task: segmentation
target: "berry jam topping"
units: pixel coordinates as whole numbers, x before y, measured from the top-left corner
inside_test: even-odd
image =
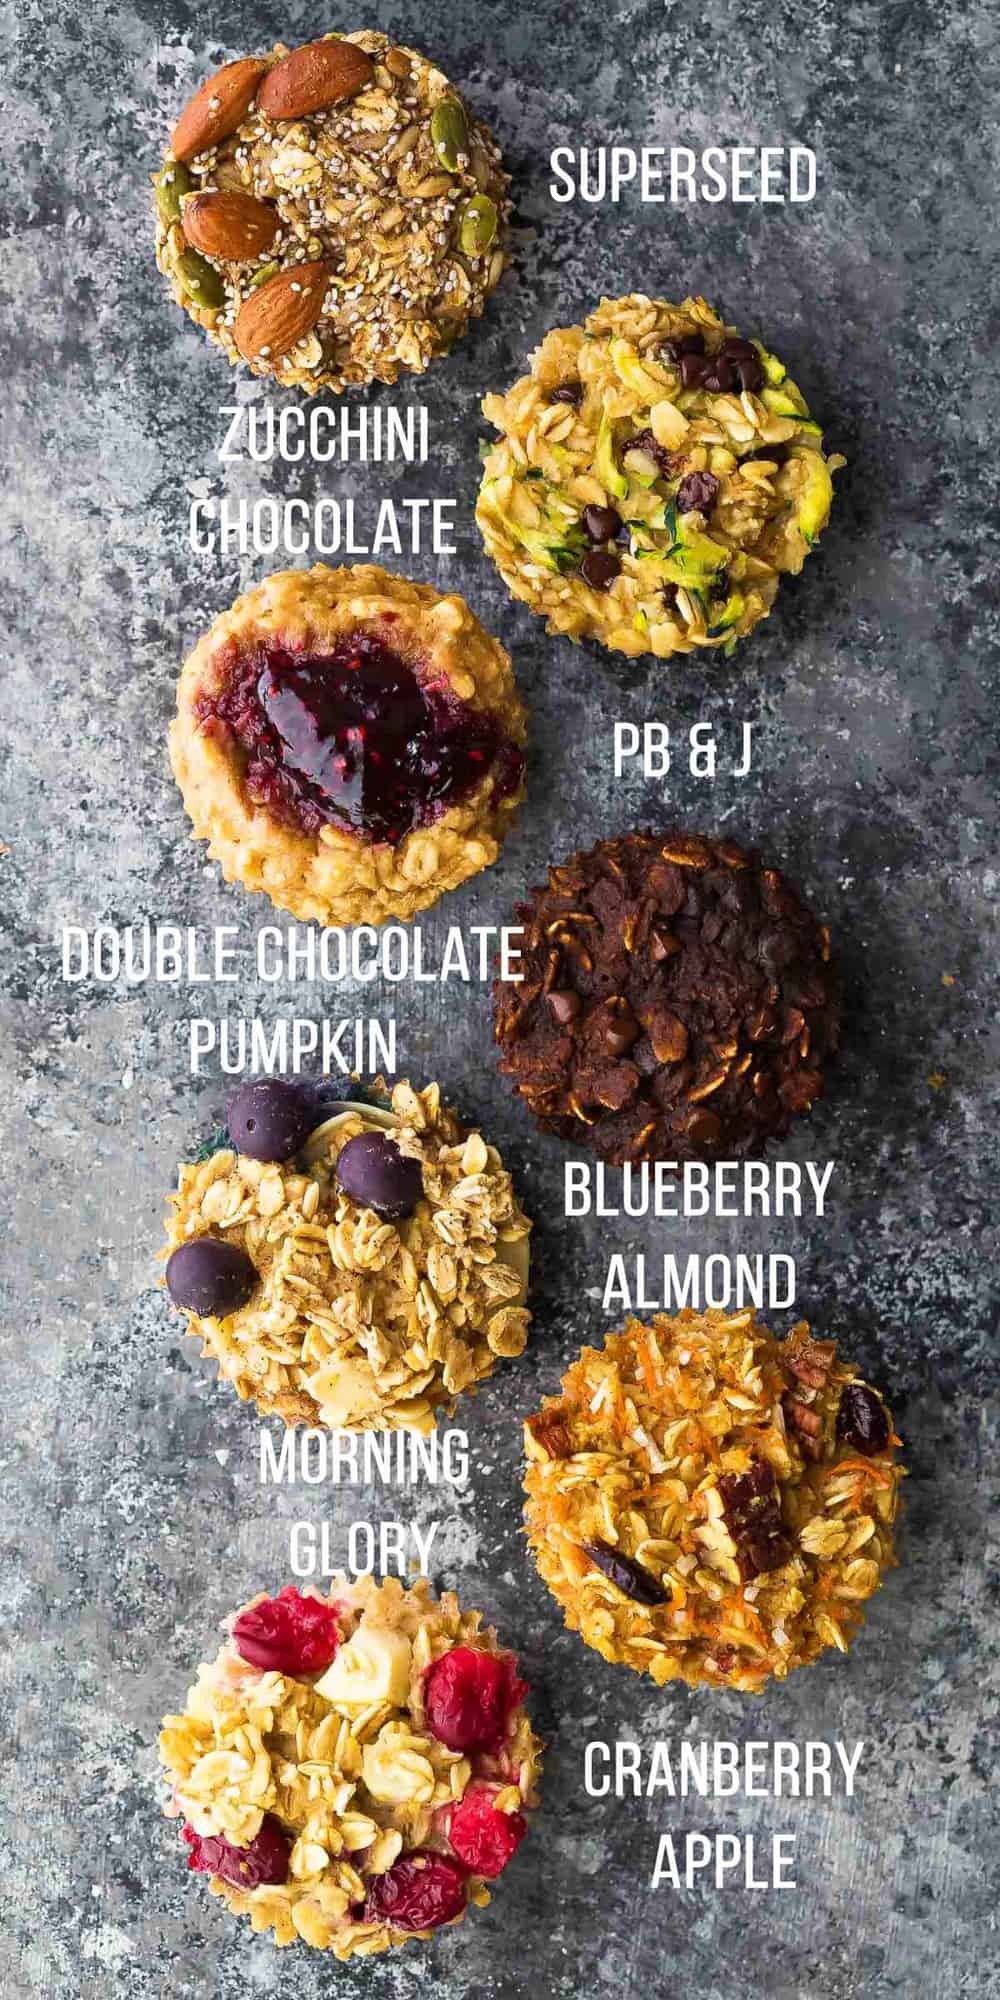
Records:
[[[424,1682],[424,1699],[427,1723],[434,1736],[452,1750],[496,1749],[504,1739],[509,1715],[527,1692],[527,1684],[518,1680],[514,1655],[497,1655],[467,1647],[456,1647],[445,1654],[429,1668]]]
[[[287,1586],[274,1598],[264,1599],[240,1613],[232,1628],[233,1643],[244,1661],[263,1670],[297,1676],[319,1674],[332,1662],[338,1649],[339,1633],[336,1608],[319,1599],[304,1596],[293,1586]]]
[[[527,1821],[520,1812],[506,1813],[497,1810],[493,1802],[498,1788],[485,1784],[471,1784],[450,1816],[449,1840],[460,1860],[471,1872],[488,1879],[498,1876],[505,1868],[528,1831]]]
[[[217,1876],[235,1887],[251,1890],[263,1885],[283,1884],[288,1878],[290,1845],[277,1820],[272,1815],[266,1815],[256,1836],[246,1847],[237,1846],[222,1836],[200,1837],[189,1823],[184,1825],[181,1835],[191,1850],[188,1862],[189,1869]]]
[[[238,658],[222,690],[198,698],[195,711],[200,724],[225,723],[247,755],[243,784],[249,800],[307,835],[329,824],[378,844],[397,845],[412,829],[428,825],[493,773],[495,797],[508,796],[520,780],[524,757],[491,716],[458,699],[443,676],[422,678],[374,633],[358,632],[340,640],[328,654],[295,653],[275,647],[260,647]]]
[[[369,1884],[363,1917],[366,1922],[387,1922],[399,1929],[413,1932],[433,1929],[449,1922],[461,1913],[466,1903],[465,1870],[451,1858],[429,1850],[418,1850],[398,1860],[385,1874],[374,1877]]]
[[[167,1262],[165,1275],[168,1292],[173,1304],[204,1317],[226,1317],[247,1302],[257,1283],[257,1270],[249,1256],[238,1244],[208,1235],[184,1242],[174,1251]]]
[[[402,1154],[394,1141],[382,1132],[368,1131],[353,1138],[342,1148],[336,1163],[337,1178],[342,1189],[359,1207],[371,1209],[386,1221],[398,1221],[412,1214],[423,1193],[422,1170],[418,1160]]]
[[[227,1107],[227,1125],[232,1142],[239,1153],[259,1161],[282,1162],[290,1160],[300,1149],[316,1121],[315,1108],[308,1091],[296,1083],[276,1078],[260,1078],[241,1084],[230,1096]]]

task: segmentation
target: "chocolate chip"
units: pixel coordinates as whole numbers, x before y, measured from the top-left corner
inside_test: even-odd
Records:
[[[605,591],[621,571],[621,560],[614,552],[604,549],[594,549],[585,555],[580,565],[580,574],[589,586],[598,591]]]
[[[658,1579],[639,1562],[599,1539],[581,1545],[595,1565],[625,1596],[649,1608],[667,1602],[667,1593]]]
[[[707,358],[701,354],[687,353],[681,356],[679,364],[679,372],[682,389],[692,389],[701,385],[706,372]]]
[[[721,352],[711,359],[710,365],[703,378],[703,386],[712,393],[729,393],[733,388],[737,379],[733,366]]]
[[[564,1025],[580,1014],[582,1003],[578,993],[566,990],[551,990],[547,995],[547,1002],[553,1017],[559,1025]]]
[[[710,513],[715,504],[721,489],[721,481],[708,471],[693,471],[682,480],[678,489],[676,502],[679,512],[684,513],[696,510],[705,514]]]
[[[876,1456],[885,1450],[889,1442],[890,1428],[888,1416],[884,1406],[873,1390],[859,1382],[850,1382],[844,1389],[837,1416],[837,1437],[866,1456]]]
[[[550,393],[550,401],[579,407],[583,399],[583,389],[579,383],[563,382]]]
[[[582,520],[584,529],[591,542],[602,543],[614,540],[619,534],[623,526],[622,518],[614,508],[590,503],[584,510]]]
[[[685,454],[675,454],[660,444],[651,429],[648,428],[630,437],[625,446],[625,453],[632,451],[640,451],[653,460],[662,476],[671,478]]]
[[[615,1010],[605,1032],[605,1045],[611,1055],[623,1055],[629,1050],[640,1034],[640,1027],[626,1001]]]
[[[670,361],[677,362],[685,355],[702,355],[705,349],[704,333],[698,330],[684,335],[670,337],[663,342],[661,351]]]

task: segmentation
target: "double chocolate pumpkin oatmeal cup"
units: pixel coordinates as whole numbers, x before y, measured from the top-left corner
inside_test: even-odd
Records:
[[[204,83],[181,113],[156,181],[156,255],[177,302],[233,362],[308,393],[397,380],[402,372],[421,373],[480,315],[504,268],[508,184],[493,137],[467,110],[459,92],[427,58],[377,32],[362,30],[227,63]]]
[[[525,716],[506,651],[480,624],[464,601],[367,565],[334,569],[318,564],[309,570],[277,572],[218,617],[182,668],[170,741],[171,763],[197,838],[204,839],[227,880],[240,882],[300,919],[336,925],[410,918],[494,861],[524,792]]]
[[[380,1083],[373,1086],[374,1102],[338,1103],[297,1082],[263,1078],[240,1085],[228,1103],[228,1143],[182,1166],[168,1213],[166,1291],[238,1395],[286,1422],[355,1430],[409,1428],[429,1433],[442,1412],[489,1377],[500,1360],[522,1353],[530,1320],[526,1307],[529,1227],[498,1152],[442,1105],[436,1083],[419,1092],[401,1080],[386,1101]]]
[[[436,1599],[425,1578],[410,1585],[335,1576],[328,1597],[287,1586],[274,1597],[257,1596],[227,1621],[225,1642],[212,1663],[201,1666],[183,1711],[164,1718],[159,1753],[171,1786],[167,1812],[181,1821],[189,1868],[208,1875],[211,1893],[281,1947],[301,1942],[345,1960],[389,1950],[461,1920],[469,1907],[489,1904],[489,1884],[504,1871],[528,1831],[527,1810],[536,1805],[541,1747],[530,1726],[515,1657],[449,1592]]]
[[[599,1349],[586,1347],[525,1429],[528,1537],[542,1576],[565,1613],[566,1623],[607,1660],[647,1674],[660,1686],[673,1679],[755,1692],[833,1648],[845,1653],[893,1557],[893,1528],[901,1473],[891,1417],[883,1401],[829,1340],[815,1339],[803,1321],[781,1342],[751,1312],[683,1312],[644,1323],[632,1318]]]

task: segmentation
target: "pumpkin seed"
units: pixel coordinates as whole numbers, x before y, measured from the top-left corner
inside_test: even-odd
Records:
[[[161,171],[154,179],[155,199],[161,219],[168,226],[180,220],[182,197],[191,191],[194,184],[188,168],[181,161],[167,161]]]
[[[261,266],[249,279],[246,289],[250,291],[254,290],[278,273],[280,266],[277,261],[272,261]]]
[[[479,257],[488,249],[496,234],[498,223],[497,209],[489,197],[483,194],[476,194],[468,204],[461,222],[459,242],[462,252],[471,257]]]
[[[208,261],[196,251],[188,249],[178,258],[176,267],[184,292],[195,304],[204,308],[217,308],[223,304],[225,296],[224,284],[220,275]]]
[[[437,104],[432,115],[430,129],[432,144],[441,164],[451,173],[458,173],[460,156],[466,154],[468,149],[468,128],[464,110],[458,101],[452,98],[444,98]]]

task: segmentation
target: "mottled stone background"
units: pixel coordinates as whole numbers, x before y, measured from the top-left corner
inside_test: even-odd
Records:
[[[381,488],[459,496],[460,555],[413,571],[464,593],[511,649],[532,710],[531,797],[501,864],[425,921],[431,948],[449,922],[497,920],[549,857],[662,814],[752,837],[796,873],[835,929],[851,1010],[837,1086],[789,1152],[838,1162],[831,1218],[824,1224],[600,1228],[561,1220],[561,1146],[535,1136],[491,1068],[486,994],[426,987],[399,997],[401,1067],[439,1079],[507,1150],[537,1221],[534,1346],[469,1408],[475,1474],[465,1497],[401,1501],[447,1523],[441,1578],[487,1609],[524,1654],[551,1749],[539,1827],[486,1914],[398,1959],[348,1969],[251,1939],[191,1881],[155,1802],[153,1738],[227,1607],[284,1577],[290,1517],[398,1512],[395,1495],[262,1496],[255,1482],[256,1424],[195,1358],[155,1285],[161,1195],[222,1101],[221,1083],[187,1078],[182,1024],[191,1011],[352,1012],[363,997],[303,989],[220,994],[62,986],[54,943],[64,922],[235,922],[246,945],[267,912],[222,884],[190,842],[163,751],[177,662],[207,620],[262,568],[195,559],[184,539],[191,490],[221,491],[219,405],[234,396],[227,367],[167,301],[150,256],[147,180],[165,127],[206,69],[246,49],[358,22],[306,5],[5,0],[3,302],[5,306],[4,836],[7,1233],[2,1707],[4,1990],[15,1996],[244,1996],[600,2000],[694,1993],[711,2000],[995,1996],[996,1555],[989,1557],[997,1376],[992,966],[997,324],[984,284],[995,263],[996,18],[985,4],[792,6],[470,1],[384,10],[370,22],[433,52],[493,122],[516,180],[518,261],[484,323],[418,390],[432,409],[433,463],[418,472],[241,469],[233,490],[356,491],[371,517]],[[568,1637],[522,1553],[517,1420],[601,1319],[594,1291],[617,1247],[789,1249],[798,1255],[801,1302],[892,1391],[911,1469],[903,1557],[848,1662],[834,1658],[758,1700],[648,1690]],[[624,666],[545,636],[484,561],[472,523],[482,389],[509,382],[542,330],[636,285],[677,297],[698,288],[784,355],[849,462],[822,551],[732,663]],[[687,1805],[587,1803],[580,1784],[585,1741],[615,1736],[864,1737],[869,1751],[854,1802]],[[819,152],[820,190],[812,208],[563,209],[548,199],[548,148],[580,141],[808,143]],[[648,1892],[657,1831],[672,1826],[797,1832],[797,1893]],[[757,761],[750,781],[612,781],[610,722],[646,718],[757,723]]]

